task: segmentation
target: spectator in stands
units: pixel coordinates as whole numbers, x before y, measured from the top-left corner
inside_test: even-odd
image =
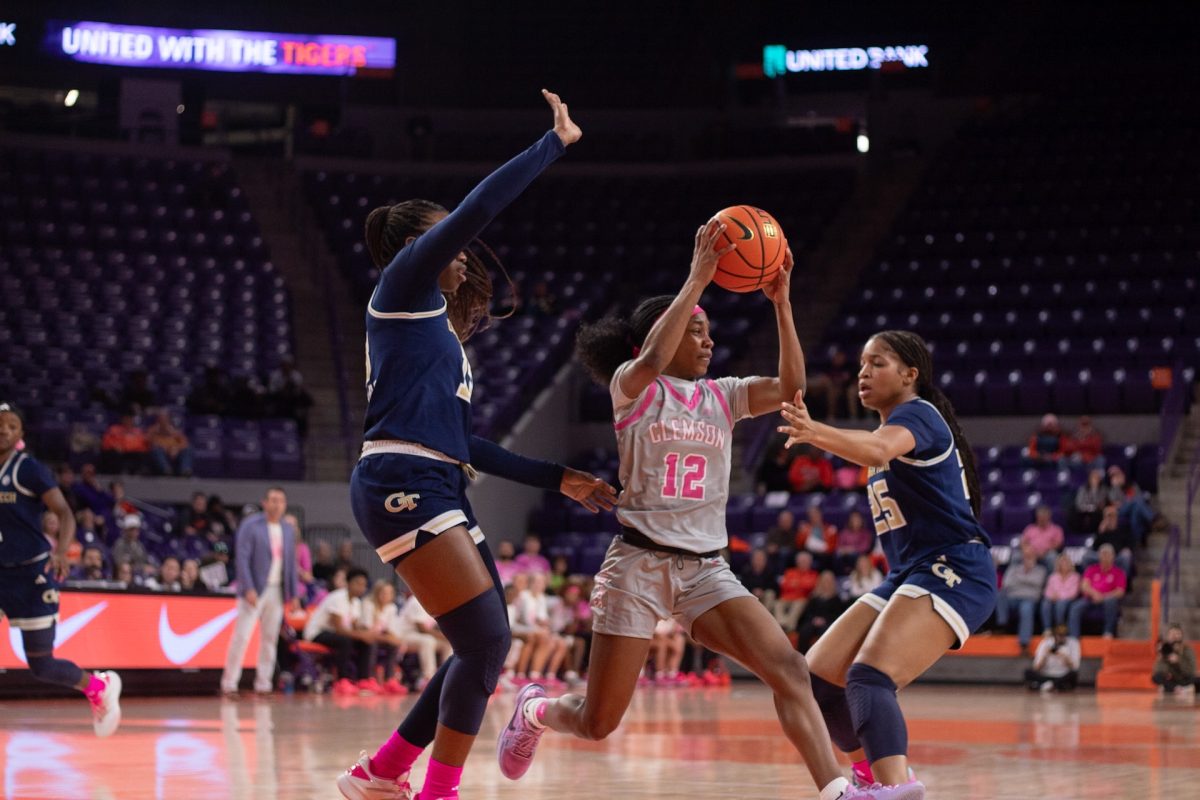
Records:
[[[296,584],[294,543],[295,533],[283,518],[287,508],[287,495],[281,487],[274,486],[267,488],[262,501],[262,512],[248,515],[237,529],[234,552],[238,599],[236,607],[237,615],[234,632],[230,640],[220,687],[225,696],[236,696],[242,675],[242,663],[255,627],[259,626],[260,640],[255,669],[254,689],[257,694],[268,694],[272,689],[277,656],[277,644],[285,610],[293,599]],[[358,596],[365,593],[365,573],[362,590]]]
[[[1025,672],[1025,681],[1030,691],[1072,691],[1078,683],[1078,672],[1081,662],[1081,649],[1078,637],[1069,634],[1067,626],[1059,624],[1055,626],[1051,635],[1043,637],[1035,653],[1032,667]]]
[[[783,509],[779,513],[774,524],[767,530],[765,540],[765,548],[768,556],[774,565],[787,566],[792,562],[792,556],[795,551],[795,539],[797,531],[795,516],[793,512],[787,509]]]
[[[796,538],[797,549],[805,549],[813,554],[815,562],[822,567],[829,566],[831,552],[836,546],[837,527],[825,522],[820,506],[814,503],[807,508],[806,515],[806,521],[801,523]]]
[[[1039,505],[1035,513],[1035,521],[1027,526],[1021,534],[1020,542],[1023,552],[1026,545],[1030,548],[1037,559],[1046,562],[1048,571],[1052,569],[1055,553],[1064,546],[1064,533],[1062,527],[1053,522],[1051,508],[1045,505]]]
[[[1116,505],[1110,504],[1104,507],[1101,521],[1096,534],[1091,541],[1091,550],[1085,554],[1082,565],[1086,568],[1099,560],[1099,550],[1107,544],[1115,550],[1115,562],[1128,576],[1132,572],[1134,540],[1128,529],[1121,523]]]
[[[105,565],[103,552],[99,547],[93,546],[84,547],[81,559],[80,565],[73,570],[71,576],[71,580],[103,581],[109,578]]]
[[[153,591],[168,592],[179,592],[182,588],[180,583],[181,567],[180,561],[174,556],[168,556],[163,559],[158,575],[147,580],[145,586]]]
[[[529,572],[528,588],[519,593],[516,601],[518,622],[542,632],[544,636],[544,645],[540,652],[534,652],[529,664],[528,679],[551,686],[560,686],[557,675],[565,660],[570,644],[552,628],[551,621],[549,597],[545,594],[547,572]]]
[[[355,568],[347,573],[347,584],[346,588],[333,590],[321,600],[306,622],[302,638],[331,648],[339,679],[334,685],[334,691],[342,694],[358,692],[353,681],[368,678],[371,647],[378,637],[361,627],[363,616],[362,599],[368,590],[368,575],[363,569]]]
[[[207,496],[202,492],[194,492],[191,501],[191,505],[183,517],[185,525],[194,529],[202,535],[207,535],[210,527]]]
[[[1104,468],[1105,462],[1102,452],[1103,444],[1103,437],[1093,425],[1089,416],[1080,416],[1077,426],[1070,436],[1066,437],[1064,444],[1064,454],[1068,456],[1072,462],[1096,468]]]
[[[239,527],[238,517],[230,510],[225,507],[220,496],[215,494],[208,497],[207,508],[207,514],[209,522],[210,536],[220,539],[232,535]],[[256,512],[254,505],[248,505],[242,516],[247,516]]]
[[[331,546],[328,541],[321,539],[316,544],[316,549],[313,559],[312,573],[315,581],[328,585],[336,568],[336,564]]]
[[[415,652],[418,658],[420,675],[415,687],[418,691],[423,689],[436,672],[440,661],[444,661],[453,652],[450,644],[441,633],[434,618],[427,613],[414,596],[410,595],[403,603],[392,632],[400,641],[407,652]]]
[[[791,462],[788,473],[789,482],[792,492],[799,493],[829,491],[833,486],[833,467],[830,459],[811,445],[801,445]]]
[[[1066,624],[1071,604],[1079,597],[1081,577],[1067,553],[1060,553],[1055,560],[1055,568],[1047,580],[1041,605],[1041,614],[1043,631],[1050,631],[1053,627]]]
[[[98,515],[105,516],[112,511],[114,501],[112,496],[102,486],[97,476],[95,464],[85,463],[81,468],[78,480],[73,488],[76,495],[83,504]]]
[[[686,638],[683,629],[675,619],[658,620],[653,633],[650,646],[651,660],[654,667],[654,682],[659,686],[668,686],[686,685],[687,680],[680,677],[680,669],[686,645]]]
[[[1084,572],[1080,584],[1081,597],[1074,601],[1069,610],[1068,623],[1071,635],[1076,638],[1080,635],[1083,615],[1091,606],[1102,606],[1104,614],[1103,638],[1110,639],[1115,636],[1120,601],[1124,597],[1127,587],[1126,573],[1115,564],[1115,549],[1110,545],[1103,545],[1099,550],[1099,562],[1088,567]]]
[[[399,614],[399,610],[395,603],[396,592],[393,586],[386,580],[377,580],[371,589],[370,595],[363,600],[363,628],[375,636],[375,641],[371,644],[368,659],[368,674],[359,677],[359,688],[369,691],[394,695],[406,695],[408,690],[395,677],[400,656],[404,651],[404,644],[394,631]],[[375,671],[377,667],[382,667],[384,683],[380,685],[376,679]]]
[[[355,564],[353,550],[353,539],[347,538],[339,542],[337,549],[336,567],[344,569],[348,571],[354,568]]]
[[[996,623],[1001,630],[1006,629],[1014,606],[1017,610],[1018,622],[1018,641],[1023,655],[1027,654],[1034,631],[1035,617],[1047,579],[1047,571],[1030,544],[1021,544],[1021,559],[1012,561],[1005,571],[996,606]]]
[[[1110,487],[1104,485],[1104,474],[1102,470],[1094,469],[1089,471],[1086,484],[1077,490],[1073,507],[1074,520],[1072,526],[1076,530],[1085,533],[1093,533],[1097,531],[1102,516],[1103,508],[1111,501],[1111,492]]]
[[[854,568],[847,581],[846,592],[851,602],[868,593],[880,585],[883,581],[883,575],[873,562],[871,555],[868,553],[858,556]]]
[[[864,518],[860,511],[854,510],[848,515],[847,524],[837,535],[836,542],[835,558],[836,570],[838,574],[847,574],[852,571],[860,555],[870,554],[874,544],[875,536],[872,531],[866,528]]]
[[[511,540],[502,540],[497,543],[495,561],[498,574],[503,585],[510,585],[515,574],[521,571],[514,558],[515,554],[515,548]]]
[[[798,638],[797,647],[803,654],[820,637],[846,608],[845,603],[840,599],[835,575],[831,570],[825,570],[820,575],[816,586],[810,596],[798,623],[797,632]]]
[[[541,541],[539,536],[533,533],[528,533],[525,537],[523,544],[523,552],[513,560],[520,571],[532,574],[539,573],[546,576],[551,570],[551,566],[548,560],[540,554],[541,548]]]
[[[56,468],[56,482],[68,505],[73,512],[79,512],[84,506],[83,501],[79,498],[74,489],[76,481],[75,473],[70,464],[64,462]]]
[[[101,468],[107,472],[141,474],[146,470],[149,445],[145,433],[135,425],[133,416],[125,415],[107,429],[101,442]]]
[[[298,430],[301,436],[306,436],[308,425],[308,412],[314,402],[311,396],[304,388],[302,375],[291,357],[284,357],[278,368],[271,373],[268,380],[267,398],[269,415],[292,419],[296,421]]]
[[[160,411],[152,425],[146,429],[146,437],[149,446],[150,460],[157,475],[176,475],[189,478],[192,474],[192,454],[187,437],[179,428],[175,427],[166,411]]]
[[[790,632],[796,629],[800,617],[819,579],[819,574],[813,567],[813,555],[805,550],[799,550],[794,557],[794,566],[785,571],[780,580],[780,593],[774,609],[775,617],[785,631]]]
[[[206,538],[201,537],[193,527],[185,526],[182,534],[171,542],[171,551],[182,561],[188,559],[202,560],[211,551],[212,547]]]
[[[778,576],[771,568],[766,552],[762,549],[754,549],[751,554],[749,562],[742,570],[739,578],[743,585],[769,610],[773,611],[777,595]]]
[[[1153,682],[1158,685],[1160,694],[1169,692],[1191,696],[1195,693],[1196,675],[1196,658],[1194,650],[1184,640],[1183,627],[1177,623],[1171,623],[1159,643],[1158,653],[1153,667],[1152,676]]]
[[[207,592],[207,587],[200,578],[200,569],[199,562],[195,559],[190,558],[182,560],[179,581],[181,591],[192,593],[202,593]]]
[[[569,562],[566,556],[562,555],[553,557],[551,571],[547,577],[548,590],[551,594],[556,596],[560,594],[566,583],[569,577]]]
[[[112,408],[120,414],[138,416],[158,404],[154,391],[150,387],[148,374],[145,370],[139,369],[130,374],[120,394]]]
[[[232,394],[227,380],[222,370],[215,366],[211,365],[205,368],[204,381],[194,389],[187,399],[187,408],[192,414],[201,415],[222,415],[226,413],[232,399]]]
[[[138,579],[134,572],[132,565],[127,561],[117,561],[114,566],[113,575],[113,580],[123,584],[125,589],[133,588],[138,585]]]
[[[592,613],[588,597],[578,579],[572,579],[563,587],[560,606],[563,621],[559,628],[563,634],[570,637],[572,644],[565,666],[567,683],[572,683],[572,676],[579,676],[585,668],[592,635]]]
[[[114,562],[128,562],[133,568],[135,574],[142,575],[148,575],[153,574],[154,570],[145,547],[140,540],[141,532],[141,518],[136,514],[126,514],[121,521],[121,536],[113,546],[112,555]]]
[[[1144,544],[1150,531],[1154,527],[1156,516],[1146,496],[1135,484],[1127,483],[1125,471],[1116,465],[1111,465],[1107,471],[1111,499],[1118,505],[1118,511],[1121,523],[1129,530],[1137,543]]]
[[[760,493],[783,491],[791,491],[791,486],[788,477],[792,459],[792,453],[790,449],[783,446],[785,441],[781,438],[772,443],[771,449],[758,470],[757,479],[757,486]]]
[[[103,526],[103,518],[99,518],[90,508],[83,507],[76,514],[76,538],[85,545],[96,543],[105,543],[107,539]]]
[[[77,422],[72,424],[68,440],[68,451],[72,460],[90,460],[96,458],[100,449],[100,437],[85,423]]]
[[[1055,464],[1065,455],[1066,438],[1062,432],[1060,424],[1056,415],[1048,413],[1043,416],[1039,428],[1030,438],[1027,450],[1027,459],[1036,464]]]
[[[216,590],[228,585],[230,581],[229,573],[230,548],[228,542],[220,541],[213,545],[211,553],[201,560],[201,570],[202,578],[210,589]]]
[[[837,418],[843,416],[847,418],[862,416],[861,406],[858,401],[856,376],[850,367],[845,353],[838,348],[830,352],[830,364],[827,370],[810,378],[805,400],[815,418]],[[820,408],[813,410],[814,399]]]
[[[298,518],[293,514],[286,514],[283,519],[293,527],[296,558],[296,573],[297,583],[295,597],[305,600],[310,596],[310,592],[314,582],[312,554],[310,549],[304,540],[302,530]]]

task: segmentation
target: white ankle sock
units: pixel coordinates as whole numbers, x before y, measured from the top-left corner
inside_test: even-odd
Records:
[[[841,797],[850,788],[851,784],[845,777],[839,777],[822,789],[820,793],[820,800],[836,800]]]
[[[545,698],[535,698],[525,702],[522,709],[522,713],[526,721],[532,726],[537,729],[542,729],[546,727],[544,723],[538,718],[538,713],[545,705],[549,703],[549,699]]]

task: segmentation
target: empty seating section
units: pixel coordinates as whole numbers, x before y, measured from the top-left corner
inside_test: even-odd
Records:
[[[780,174],[725,176],[682,175],[670,177],[639,175],[588,177],[546,174],[493,223],[482,237],[514,276],[522,301],[515,315],[472,339],[467,346],[476,368],[476,425],[483,435],[499,435],[512,426],[528,403],[570,356],[579,322],[599,316],[616,302],[632,305],[654,294],[677,291],[688,270],[696,228],[720,208],[737,203],[757,204],[776,213],[798,257],[818,240],[823,226],[852,188],[853,175],[848,169]],[[378,276],[364,248],[362,230],[367,213],[377,206],[420,196],[453,208],[473,187],[479,177],[437,177],[316,171],[305,174],[305,188],[325,227],[331,247],[364,304]],[[765,300],[757,293],[741,297],[713,288],[703,301],[709,310],[717,345],[711,370],[728,369],[742,347],[752,326],[764,319]],[[542,281],[553,300],[549,311],[530,302],[536,285]],[[505,288],[497,279],[495,306],[504,306]],[[599,414],[609,413],[601,397]]]
[[[1153,413],[1159,405],[1148,371],[1180,361],[1194,368],[1200,361],[1200,230],[1196,225],[1200,189],[1192,178],[1200,168],[1193,143],[1200,127],[1195,105],[1153,95],[1119,97],[1120,114],[1111,98],[1056,97],[1023,105],[966,128],[936,159],[872,265],[826,335],[826,342],[855,353],[870,332],[891,327],[917,330],[931,343],[943,388],[963,414],[1116,413]]]
[[[207,364],[216,364],[235,377],[264,378],[293,348],[288,293],[267,252],[245,200],[227,163],[143,158],[6,148],[0,150],[0,288],[6,301],[0,309],[0,389],[27,408],[42,453],[62,454],[74,425],[99,437],[114,416],[95,401],[97,391],[117,397],[131,371],[145,370],[159,402],[182,422],[185,402]],[[300,440],[293,422],[224,420],[215,417],[186,420],[199,475],[296,478],[304,474]]]

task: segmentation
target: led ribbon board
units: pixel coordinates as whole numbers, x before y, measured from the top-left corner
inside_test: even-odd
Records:
[[[295,34],[226,30],[189,30],[113,24],[89,21],[63,22],[49,22],[43,46],[52,55],[80,62],[131,67],[309,75],[354,75],[360,70],[392,70],[395,66],[395,40],[391,38],[321,34]]]
[[[868,69],[877,70],[889,63],[902,63],[906,69],[928,68],[928,47],[924,45],[911,45],[857,48],[835,48],[808,50],[789,50],[783,45],[765,45],[763,51],[763,69],[766,77],[773,78],[793,73],[836,71],[858,71]]]

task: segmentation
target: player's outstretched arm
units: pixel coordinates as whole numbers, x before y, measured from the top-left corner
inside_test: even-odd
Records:
[[[671,361],[679,347],[693,312],[704,290],[712,280],[720,257],[733,250],[736,245],[730,244],[719,250],[715,248],[726,226],[714,218],[697,230],[689,275],[683,287],[668,308],[652,327],[632,364],[621,373],[620,390],[627,397],[636,397],[659,376]]]
[[[809,443],[860,466],[883,467],[891,460],[912,451],[916,446],[916,439],[909,430],[899,425],[885,425],[874,431],[866,431],[842,429],[812,420],[803,401],[803,393],[798,391],[792,403],[782,403],[782,414],[786,424],[778,427],[778,431],[788,435],[787,447],[800,443]]]
[[[773,282],[761,291],[771,300],[776,314],[780,353],[777,378],[762,378],[752,381],[748,387],[748,403],[751,416],[758,416],[779,410],[781,404],[806,390],[806,369],[804,356],[793,318],[790,296],[790,276],[795,263],[790,248],[788,248],[781,268]]]
[[[471,465],[481,472],[550,491],[559,491],[594,513],[600,510],[609,510],[616,505],[616,490],[597,476],[555,463],[527,457],[511,451],[492,441],[473,435],[470,441]]]
[[[478,184],[449,215],[413,241],[411,245],[400,250],[385,270],[385,276],[391,279],[381,282],[381,292],[387,287],[405,294],[418,284],[426,285],[436,280],[441,271],[465,249],[499,213],[516,199],[538,175],[563,154],[565,147],[581,138],[583,132],[571,118],[567,107],[556,94],[542,89],[542,95],[553,111],[553,127],[535,144],[503,165]],[[385,308],[392,308],[388,301],[400,298],[380,297],[380,304]],[[406,273],[401,275],[388,275],[389,271]]]

